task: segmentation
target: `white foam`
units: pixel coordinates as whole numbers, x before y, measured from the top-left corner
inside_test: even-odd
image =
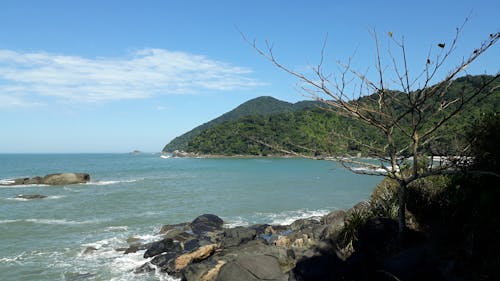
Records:
[[[122,231],[126,231],[128,230],[128,226],[109,226],[111,227],[107,227],[103,230],[105,231],[110,232]]]
[[[0,220],[0,224],[11,223],[17,222],[19,220],[12,220],[6,219],[8,220]]]
[[[90,224],[98,222],[97,220],[79,221],[74,221],[62,219],[26,219],[22,220],[19,221],[22,221],[40,224],[57,225],[73,225]]]
[[[10,257],[6,257],[0,258],[0,263],[15,263],[19,264],[23,258],[25,254],[25,252],[22,253],[16,256]]]
[[[13,188],[30,187],[46,187],[50,185],[42,184],[24,184],[22,185],[1,185],[0,188]]]
[[[94,181],[88,182],[85,184],[90,185],[97,185],[101,186],[106,185],[111,185],[123,183],[131,183],[136,182],[139,180],[137,179],[132,179],[130,180],[112,180]]]
[[[311,218],[320,220],[319,219],[330,212],[330,210],[316,210],[300,209],[302,210],[286,211],[279,213],[260,213],[259,215],[266,218],[266,222],[272,225],[289,225],[295,221],[299,219],[307,219]]]
[[[12,179],[0,179],[0,185],[7,185],[15,183],[16,182]]]
[[[238,217],[234,219],[228,221],[224,220],[225,221],[224,226],[226,228],[232,228],[240,226],[249,226],[250,224],[248,221],[241,217]]]

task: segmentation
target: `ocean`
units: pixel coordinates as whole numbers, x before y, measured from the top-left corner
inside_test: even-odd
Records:
[[[220,216],[228,227],[258,223],[279,224],[288,224],[297,219],[323,215],[333,210],[348,208],[360,201],[368,198],[381,177],[357,175],[345,170],[334,162],[292,158],[287,159],[271,158],[218,159],[160,158],[158,154],[0,154],[0,180],[38,176],[62,172],[85,172],[91,175],[90,183],[64,186],[16,186],[0,187],[0,280],[175,280],[170,277],[159,273],[136,275],[133,270],[147,261],[142,258],[143,251],[125,255],[115,249],[127,247],[127,239],[133,237],[145,242],[159,240],[158,232],[162,225],[191,221],[201,214],[210,213]],[[48,198],[30,200],[16,199],[18,194],[42,194]],[[87,255],[84,251],[90,247],[96,249]]]

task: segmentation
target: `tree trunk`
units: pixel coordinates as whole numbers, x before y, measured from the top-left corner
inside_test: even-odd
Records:
[[[406,219],[405,215],[406,207],[406,183],[402,182],[400,182],[398,186],[398,209],[398,226],[399,228],[398,237],[400,241],[401,242],[406,231]]]

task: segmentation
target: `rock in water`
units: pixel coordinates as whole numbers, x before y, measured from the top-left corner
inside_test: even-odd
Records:
[[[160,241],[153,243],[147,250],[144,254],[144,258],[147,258],[152,257],[165,252],[179,252],[182,250],[180,245],[178,244],[180,243],[175,243],[172,239],[168,238],[167,238]]]
[[[194,234],[200,235],[205,232],[211,232],[222,229],[223,221],[222,219],[215,215],[211,214],[205,214],[198,217],[194,220],[192,221],[190,225]]]
[[[42,199],[48,197],[45,195],[35,194],[31,194],[27,195],[19,194],[21,195],[17,195],[16,198],[21,199],[25,199],[29,200],[34,199]]]
[[[90,181],[90,175],[86,173],[60,173],[56,174],[51,174],[47,175],[41,179],[41,183],[43,184],[52,185],[63,185],[72,184],[85,183],[89,181]]]
[[[7,183],[0,183],[0,186],[25,185],[41,184],[52,185],[63,185],[74,184],[85,183],[90,181],[90,175],[87,173],[58,173],[56,174],[50,174],[43,177],[38,176],[31,178],[19,178],[11,180]]]

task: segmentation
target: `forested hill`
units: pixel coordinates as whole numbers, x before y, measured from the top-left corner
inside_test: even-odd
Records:
[[[309,154],[350,155],[363,154],[367,152],[358,142],[339,137],[340,134],[349,136],[364,143],[376,143],[383,142],[384,138],[374,129],[351,118],[345,117],[317,107],[317,102],[306,101],[293,104],[280,101],[270,97],[261,97],[245,103],[234,110],[210,122],[198,127],[173,141],[165,147],[164,151],[171,151],[179,149],[195,153],[233,155],[237,154],[250,155],[257,155],[280,154],[274,149],[269,147],[269,144],[290,151]],[[465,140],[465,133],[472,128],[477,120],[484,114],[499,111],[500,107],[500,81],[496,80],[489,88],[497,88],[488,98],[476,102],[440,129],[439,139],[432,143],[430,148],[442,153],[453,153],[452,148],[456,143]],[[448,89],[450,97],[477,87],[486,76],[466,76],[456,79]]]
[[[240,105],[234,109],[224,114],[219,117],[201,125],[182,135],[175,138],[163,148],[163,152],[172,152],[176,150],[187,150],[189,142],[203,131],[225,122],[234,121],[247,116],[265,116],[295,111],[304,109],[314,107],[317,102],[311,101],[304,101],[296,103],[295,104],[283,101],[267,96],[263,96],[248,101]]]

